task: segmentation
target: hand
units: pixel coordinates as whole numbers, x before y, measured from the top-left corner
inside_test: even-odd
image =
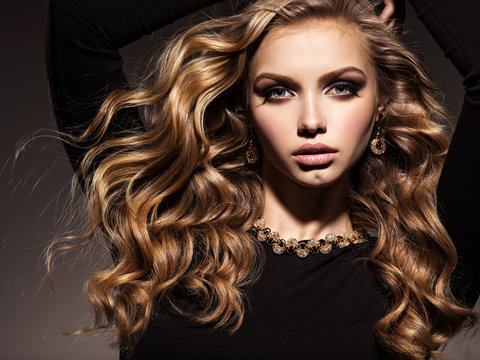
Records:
[[[379,19],[386,24],[388,28],[393,29],[397,24],[401,26],[403,22],[405,15],[405,0],[384,0],[384,7],[379,16]]]
[[[395,23],[395,19],[393,18],[392,17],[395,12],[395,4],[393,0],[384,0],[384,8],[380,14],[379,19],[383,22],[391,29],[394,27]]]

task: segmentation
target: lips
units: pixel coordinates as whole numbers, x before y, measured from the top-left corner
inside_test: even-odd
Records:
[[[297,149],[293,154],[294,157],[299,164],[305,166],[327,166],[333,161],[338,151],[324,144],[320,143],[306,143]]]

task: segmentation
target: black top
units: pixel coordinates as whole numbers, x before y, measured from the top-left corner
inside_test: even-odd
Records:
[[[303,359],[375,359],[380,357],[372,339],[372,327],[385,313],[385,302],[367,268],[366,259],[374,244],[370,243],[348,247],[331,254],[311,256],[301,260],[294,256],[275,256],[269,248],[265,249],[265,269],[259,281],[248,289],[249,299],[244,323],[234,335],[189,323],[187,319],[167,313],[160,309],[132,355],[120,354],[123,359],[181,358],[236,359],[250,358]],[[59,130],[68,132],[72,126],[86,127],[93,117],[103,96],[114,88],[126,86],[119,48],[197,9],[218,2],[211,0],[66,0],[50,0],[47,25],[47,65],[52,99]],[[460,261],[454,285],[454,291],[473,307],[480,288],[478,276],[479,232],[475,227],[479,214],[480,192],[475,175],[480,166],[480,30],[480,8],[475,0],[411,0],[421,19],[465,79],[465,100],[438,188],[441,215],[459,251]],[[144,128],[137,113],[131,112],[116,118],[106,135],[115,136],[119,129]],[[84,151],[67,146],[67,151],[75,170]]]
[[[371,249],[369,245],[363,244],[345,248],[327,255],[320,254],[301,259],[294,255],[275,255],[269,247],[265,247],[266,266],[260,280],[248,289],[249,307],[245,314],[245,321],[234,335],[196,326],[180,316],[169,315],[153,321],[131,357],[122,356],[126,359],[152,359],[163,355],[167,358],[186,359],[193,354],[200,359],[380,359],[373,342],[372,327],[385,313],[384,300],[377,290],[374,280],[366,269],[368,253]]]

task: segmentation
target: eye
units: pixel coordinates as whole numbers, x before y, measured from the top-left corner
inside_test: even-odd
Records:
[[[282,86],[276,86],[265,90],[264,95],[266,101],[274,101],[281,100],[283,99],[294,95],[294,93],[290,90]]]
[[[326,94],[331,94],[337,96],[355,96],[357,95],[359,90],[359,86],[357,84],[347,81],[340,81],[342,82],[337,82],[331,85],[327,91]]]

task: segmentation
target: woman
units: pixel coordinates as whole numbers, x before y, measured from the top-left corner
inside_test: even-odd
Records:
[[[88,239],[100,228],[114,251],[114,265],[88,280],[88,293],[97,315],[93,328],[114,326],[125,360],[165,356],[212,358],[357,358],[428,358],[474,315],[451,296],[450,281],[456,262],[455,249],[437,214],[435,190],[447,148],[446,117],[435,90],[419,60],[375,14],[369,2],[314,0],[259,0],[229,18],[207,21],[186,31],[168,46],[145,81],[132,91],[125,89],[118,48],[193,8],[186,2],[172,5],[166,15],[155,2],[118,2],[113,12],[79,3],[50,2],[49,62],[52,96],[60,129],[66,133],[67,150],[86,190],[89,219]],[[453,236],[463,209],[447,200],[442,204]],[[467,191],[476,200],[478,190],[464,183],[451,188],[449,174],[442,186],[454,195]],[[454,288],[470,304],[475,301],[476,287],[459,282]],[[461,122],[472,122],[479,111],[471,95]],[[468,167],[479,160],[460,146],[452,150]],[[468,72],[464,54],[454,54],[461,72]],[[100,108],[96,101],[99,89],[109,95]],[[466,224],[467,236],[474,236],[473,221]],[[450,162],[445,171],[458,172],[458,164]],[[467,250],[466,235],[454,239]],[[469,60],[479,59],[467,45]],[[439,27],[437,18],[428,20],[431,27]],[[472,281],[465,267],[461,279]],[[64,249],[56,242],[50,253]],[[444,46],[451,44],[448,38],[439,38]],[[450,15],[461,11],[449,5]],[[138,110],[147,122],[144,130]],[[464,136],[474,136],[471,127]]]

